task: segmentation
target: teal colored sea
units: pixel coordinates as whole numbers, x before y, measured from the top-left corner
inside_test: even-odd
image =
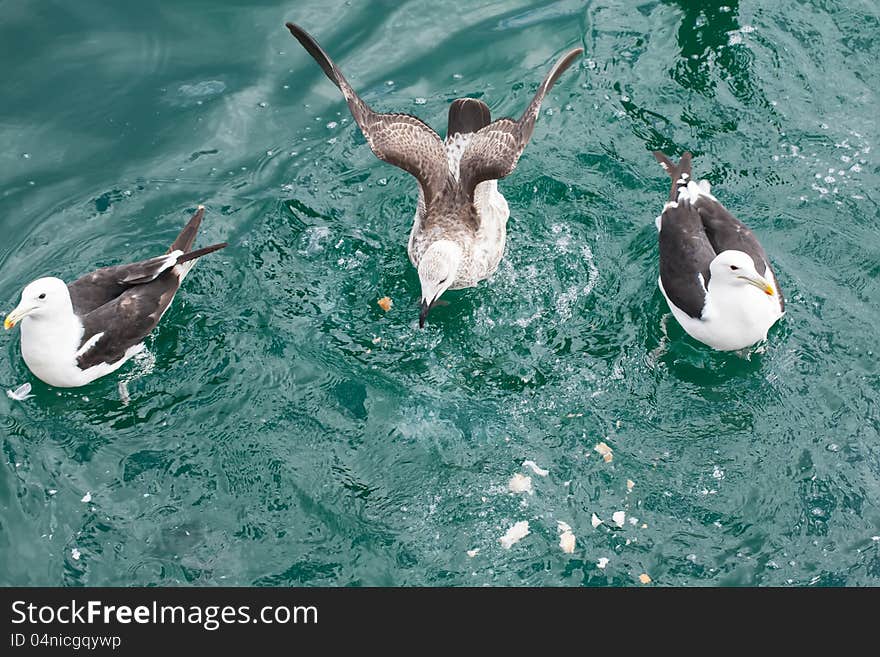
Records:
[[[95,268],[162,255],[199,203],[207,207],[197,246],[228,240],[229,247],[198,262],[139,358],[82,389],[51,388],[32,375],[22,361],[18,328],[0,335],[0,586],[876,586],[880,581],[880,167],[877,160],[880,8],[869,0],[555,1],[424,1],[73,2],[9,0],[0,11],[0,312],[10,312],[27,282],[49,274],[69,281]],[[474,288],[449,293],[419,330],[419,279],[405,252],[417,200],[414,178],[374,157],[338,90],[283,25],[293,20],[313,34],[372,108],[416,114],[444,135],[449,104],[463,95],[486,101],[495,117],[520,116],[554,61],[574,47],[586,52],[549,93],[517,170],[498,184],[511,209],[506,252],[497,273]],[[694,172],[763,242],[787,300],[786,313],[763,344],[739,354],[715,352],[683,333],[659,292],[655,219],[669,194],[669,179],[650,152],[694,153]],[[506,549],[499,539],[523,521],[529,533]],[[28,381],[34,397],[18,402],[3,394]],[[559,545],[566,524],[575,540],[571,553]]]

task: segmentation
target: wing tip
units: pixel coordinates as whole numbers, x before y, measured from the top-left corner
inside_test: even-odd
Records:
[[[341,89],[343,88],[344,79],[333,62],[317,41],[304,29],[295,23],[288,21],[284,25],[319,65],[327,76]]]
[[[678,162],[674,162],[670,157],[660,150],[652,151],[653,156],[670,177],[672,181],[672,185],[670,193],[670,201],[675,201],[679,199],[680,194],[687,192],[690,184],[693,184],[692,175],[692,154],[688,151],[683,152]],[[685,195],[685,200],[690,200],[689,196]]]
[[[196,259],[214,252],[227,247],[229,242],[222,242],[210,246],[191,251],[181,256],[177,260],[177,264],[182,264]]]
[[[692,161],[692,153],[686,150],[681,156],[677,164],[670,157],[660,150],[652,151],[654,157],[660,165],[672,178],[676,180],[682,176],[691,177]]]
[[[205,213],[205,206],[199,203],[195,212],[181,231],[169,249],[169,253],[178,250],[185,252],[190,250],[194,242],[199,228]]]
[[[544,93],[549,92],[559,78],[574,62],[580,56],[585,52],[583,47],[579,47],[571,50],[560,58],[551,70],[547,78],[545,86]]]

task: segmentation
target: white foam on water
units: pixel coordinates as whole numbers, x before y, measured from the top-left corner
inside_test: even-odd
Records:
[[[546,477],[550,472],[546,469],[540,468],[533,460],[527,460],[522,463],[522,467],[527,467],[531,469],[535,474],[542,477]]]

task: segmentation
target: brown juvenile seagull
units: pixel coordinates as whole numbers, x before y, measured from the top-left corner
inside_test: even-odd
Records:
[[[491,122],[489,107],[480,100],[465,98],[455,100],[450,107],[446,141],[442,141],[435,131],[416,117],[407,114],[374,112],[354,91],[338,68],[315,40],[299,26],[287,22],[287,28],[341,90],[360,129],[377,157],[412,174],[418,182],[418,204],[408,245],[409,258],[418,271],[421,285],[421,309],[418,325],[423,326],[428,313],[446,290],[472,287],[495,272],[504,253],[509,212],[507,201],[498,190],[497,180],[511,174],[533,132],[542,101],[559,77],[583,52],[582,47],[572,50],[558,60],[543,82],[520,120],[504,118]]]
[[[198,258],[226,246],[222,243],[196,250],[192,249],[205,209],[200,206],[171,246],[167,254],[132,264],[107,267],[96,270],[67,285],[60,278],[48,277],[37,279],[24,288],[19,305],[5,318],[4,327],[9,329],[21,321],[21,351],[26,364],[34,375],[49,385],[60,387],[79,387],[114,371],[144,348],[143,339],[154,329],[172,301],[183,280]]]

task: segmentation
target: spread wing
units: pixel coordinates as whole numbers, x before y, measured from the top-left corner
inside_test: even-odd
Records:
[[[481,182],[503,178],[513,171],[524,149],[532,135],[542,102],[560,76],[583,52],[583,48],[576,48],[560,58],[545,78],[528,107],[519,120],[515,121],[509,118],[502,118],[477,131],[466,148],[460,163],[460,173],[462,189],[472,198],[474,190]]]
[[[352,115],[376,156],[383,160],[408,172],[418,180],[429,204],[445,187],[449,178],[445,147],[436,132],[416,117],[406,114],[393,113],[385,114],[374,112],[356,93],[335,64],[317,42],[302,28],[292,23],[286,23],[291,33],[317,62],[328,77],[340,89],[348,104]]]

